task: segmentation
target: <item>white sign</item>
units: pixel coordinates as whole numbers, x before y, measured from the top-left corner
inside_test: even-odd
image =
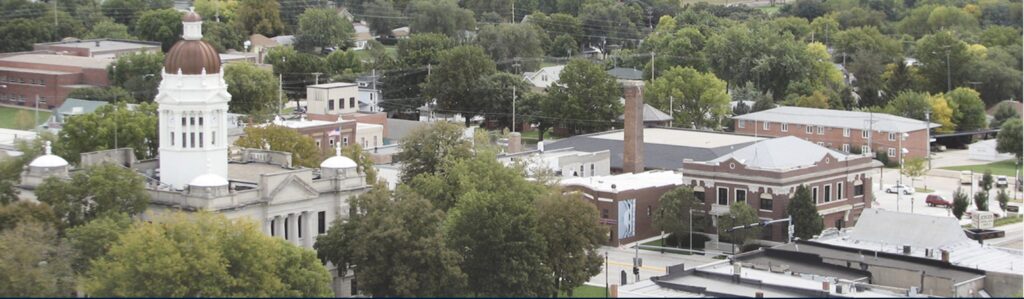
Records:
[[[974,228],[983,229],[991,229],[994,225],[994,215],[992,212],[982,211],[976,211],[972,217],[972,224]]]

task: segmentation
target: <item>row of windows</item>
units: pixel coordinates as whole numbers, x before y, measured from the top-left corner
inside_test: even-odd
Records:
[[[289,236],[289,222],[282,217],[283,223],[283,232],[276,232],[276,219],[270,221],[270,232],[271,236],[276,236],[283,233],[284,239],[291,240],[292,236]],[[326,234],[326,212],[321,211],[317,213],[317,234]],[[301,227],[305,224],[302,216],[298,214],[296,223]],[[303,238],[302,229],[298,229],[298,238]]]
[[[197,132],[185,133],[184,131],[181,135],[180,143],[183,148],[204,148],[204,132]],[[212,131],[210,137],[210,145],[216,145],[216,131]],[[175,132],[171,131],[169,135],[170,135],[170,145],[173,146],[176,144],[175,136]],[[198,143],[196,142],[198,139]]]
[[[813,134],[824,135],[824,126],[805,126],[805,134]],[[896,141],[898,133],[894,132],[888,132],[888,141]],[[863,140],[871,137],[871,130],[861,130]],[[783,132],[788,132],[789,123],[780,123],[780,130]],[[762,122],[762,130],[771,130],[771,122]],[[852,129],[848,128],[843,128],[843,137],[850,137]],[[738,120],[737,124],[738,128],[746,128],[746,120]]]
[[[822,187],[824,192],[819,193],[819,187],[812,187],[812,200],[818,204],[830,202],[834,200],[844,200],[846,196],[843,182],[835,183],[835,188],[833,193],[833,184],[827,184]],[[717,190],[717,205],[729,205],[728,197],[729,193],[728,188],[719,187]],[[741,202],[746,203],[747,199],[747,190],[736,189],[735,192],[734,202]],[[770,198],[760,198],[760,202],[759,209],[764,210],[773,210],[773,200]],[[861,196],[865,193],[863,184],[854,186],[854,196]],[[695,191],[694,195],[696,199],[702,202],[707,202],[704,192],[699,192]],[[824,200],[819,202],[819,198]]]
[[[357,108],[356,105],[355,101],[356,101],[355,97],[350,97],[349,99],[349,103],[348,107],[351,108]],[[335,100],[329,99],[328,102],[328,110],[335,110]],[[343,98],[342,99],[338,99],[338,109],[346,109],[345,106],[345,102]]]
[[[46,84],[46,80],[42,79],[36,80],[38,79],[30,79],[27,81],[23,78],[19,78],[3,76],[0,76],[0,82],[15,83],[21,84],[44,85]]]

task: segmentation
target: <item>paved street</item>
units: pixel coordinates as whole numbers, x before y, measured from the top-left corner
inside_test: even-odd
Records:
[[[1024,250],[1024,223],[1017,223],[1003,226],[996,228],[1005,231],[1005,237],[996,239],[987,240],[986,243],[995,246],[1015,249]]]
[[[709,256],[691,255],[683,255],[668,253],[663,254],[658,252],[640,249],[639,252],[640,257],[643,258],[643,266],[640,270],[640,274],[642,281],[654,276],[666,275],[665,267],[681,264],[685,264],[687,268],[693,267],[709,263],[717,260],[712,259],[713,255]],[[609,257],[608,268],[610,272],[608,277],[612,283],[618,284],[620,280],[621,271],[626,271],[628,283],[635,283],[635,277],[632,273],[632,260],[636,253],[635,249],[624,247],[620,248],[614,247],[602,246],[599,251],[603,254],[607,252]],[[588,284],[604,287],[605,283],[605,269],[602,265],[602,272],[596,276],[592,277]]]

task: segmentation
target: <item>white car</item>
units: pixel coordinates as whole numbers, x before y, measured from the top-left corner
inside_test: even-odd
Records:
[[[1007,187],[1008,185],[1008,181],[1006,176],[1002,175],[998,176],[997,175],[995,182],[996,187],[1003,188]]]
[[[908,186],[904,185],[895,185],[889,187],[884,191],[887,193],[891,193],[895,194],[896,193],[901,192],[905,195],[910,195],[914,193],[914,190]]]

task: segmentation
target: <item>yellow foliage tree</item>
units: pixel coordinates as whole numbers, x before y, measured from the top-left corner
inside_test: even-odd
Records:
[[[269,146],[269,150],[288,152],[292,154],[292,165],[308,167],[312,168],[317,167],[322,160],[321,152],[311,137],[301,134],[296,131],[286,127],[275,125],[267,125],[269,126],[259,127],[252,126],[245,129],[245,136],[238,139],[235,143],[236,146],[248,148],[259,148],[264,149]]]
[[[943,125],[935,130],[938,133],[947,133],[955,131],[955,125],[952,120],[952,116],[953,112],[947,101],[942,94],[937,94],[929,97],[929,101],[931,105],[931,122]]]

